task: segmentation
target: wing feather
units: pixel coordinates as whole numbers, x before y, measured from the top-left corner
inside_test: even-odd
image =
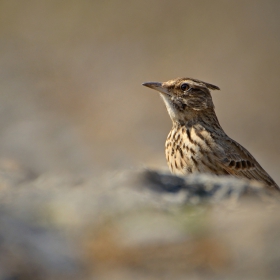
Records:
[[[223,157],[218,160],[218,164],[230,174],[237,177],[242,178],[242,177],[259,181],[265,184],[266,186],[280,190],[279,186],[275,182],[269,175],[261,166],[257,161],[245,148],[235,141],[227,137],[225,145],[221,145],[224,147],[227,147],[227,149],[223,149],[225,152],[219,155]]]

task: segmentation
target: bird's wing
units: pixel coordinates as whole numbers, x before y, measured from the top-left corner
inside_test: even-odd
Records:
[[[228,147],[223,149],[224,153],[220,153],[219,163],[223,169],[231,175],[242,178],[254,179],[263,183],[267,186],[273,188],[280,190],[280,188],[268,174],[260,165],[256,160],[245,148],[235,141],[230,138],[227,138],[224,147]]]

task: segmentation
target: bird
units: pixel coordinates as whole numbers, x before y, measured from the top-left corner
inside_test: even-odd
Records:
[[[168,135],[165,145],[165,153],[168,166],[171,172],[176,175],[185,175],[197,173],[208,173],[220,176],[227,175],[250,180],[256,180],[260,182],[269,189],[273,189],[280,190],[279,186],[275,182],[248,150],[227,135],[221,126],[216,115],[214,105],[210,91],[213,90],[221,90],[218,86],[196,79],[190,78],[178,78],[163,82],[146,82],[141,84],[159,92],[164,102],[173,124],[171,130]]]

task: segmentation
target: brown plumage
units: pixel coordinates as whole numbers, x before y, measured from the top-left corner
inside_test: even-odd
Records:
[[[250,153],[241,145],[229,137],[225,133],[220,125],[214,110],[214,106],[210,92],[210,90],[220,90],[217,86],[196,79],[188,78],[179,78],[162,83],[154,82],[143,83],[143,85],[159,91],[164,101],[173,124],[173,126],[167,138],[165,148],[166,157],[168,165],[172,173],[182,175],[200,172],[210,173],[218,175],[230,175],[241,178],[253,179],[264,183],[267,187],[280,190],[279,186],[273,180]]]

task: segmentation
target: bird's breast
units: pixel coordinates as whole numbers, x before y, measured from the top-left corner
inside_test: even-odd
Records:
[[[217,174],[219,171],[217,167],[213,164],[215,157],[212,152],[215,144],[210,132],[202,127],[198,126],[199,127],[174,126],[170,132],[167,138],[165,146],[165,152],[168,165],[171,172],[177,175],[182,175],[195,173],[200,172],[209,173],[213,173]]]

